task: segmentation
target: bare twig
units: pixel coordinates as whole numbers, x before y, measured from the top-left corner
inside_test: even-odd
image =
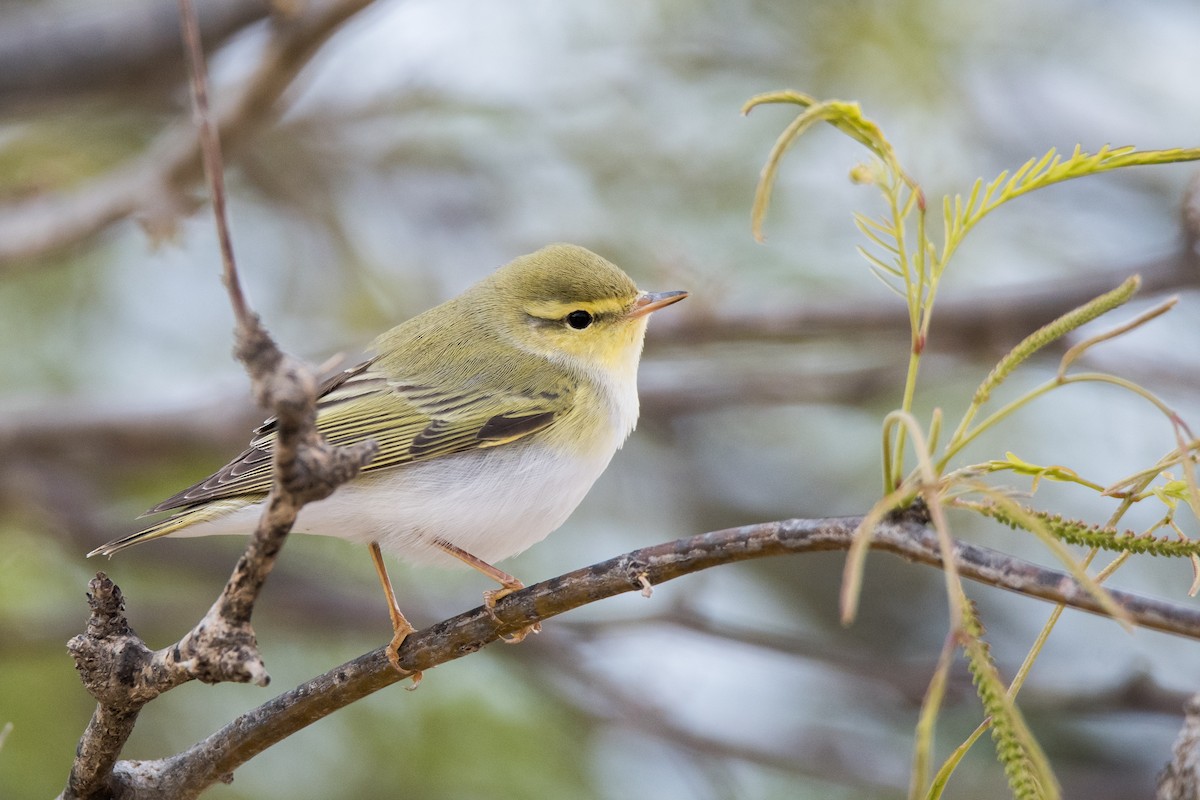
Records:
[[[224,266],[225,281],[236,320],[236,355],[248,371],[257,400],[275,413],[274,480],[255,533],[220,596],[199,623],[176,644],[152,653],[128,626],[119,590],[101,574],[90,583],[91,620],[87,634],[73,638],[69,645],[86,688],[99,703],[77,749],[64,798],[95,798],[119,795],[120,779],[112,770],[142,706],[162,693],[190,680],[252,682],[263,686],[269,681],[250,622],[253,607],[302,505],[325,497],[356,474],[377,452],[373,441],[344,448],[329,447],[315,427],[316,379],[304,364],[281,353],[248,305],[241,290],[225,218],[220,148],[208,116],[207,89],[196,19],[189,0],[180,0],[184,36],[193,64],[193,96],[205,169],[210,181]],[[195,788],[173,787],[168,797],[194,796],[208,783]]]
[[[788,520],[717,531],[641,549],[540,583],[502,599],[495,608],[495,618],[482,606],[410,635],[400,650],[401,664],[410,671],[424,671],[469,654],[521,628],[614,595],[643,589],[643,580],[657,584],[707,568],[754,558],[848,549],[861,516],[834,519]],[[403,679],[390,665],[383,646],[317,677],[243,715],[183,753],[159,761],[118,762],[112,779],[141,798],[190,797],[282,739],[348,704]],[[971,580],[1102,615],[1095,597],[1065,573],[1041,567],[983,547],[955,541],[952,551],[961,574]],[[1111,595],[1137,625],[1200,640],[1200,610],[1113,590]],[[895,519],[881,523],[872,540],[872,548],[892,552],[912,562],[941,567],[941,554],[936,535],[920,519]]]
[[[209,185],[217,236],[222,260],[224,282],[238,327],[239,339],[245,336],[256,323],[244,297],[237,271],[227,219],[223,164],[220,140],[212,124],[209,104],[207,70],[198,22],[191,0],[179,0],[181,25],[188,59],[193,101],[193,115],[198,137],[204,174]]]

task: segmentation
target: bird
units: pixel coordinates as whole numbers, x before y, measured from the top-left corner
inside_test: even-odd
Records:
[[[367,545],[386,598],[393,634],[386,649],[389,662],[402,673],[398,653],[405,638],[416,630],[402,614],[382,556],[384,551],[412,564],[467,565],[500,584],[483,595],[490,614],[498,600],[525,585],[493,564],[522,552],[560,527],[577,507],[635,427],[640,412],[636,380],[649,314],[688,297],[687,291],[642,292],[621,268],[581,246],[559,243],[514,259],[454,298],[413,317],[375,339],[371,358],[330,378],[318,391],[316,427],[331,445],[349,445],[374,439],[378,452],[357,476],[326,498],[302,506],[292,529],[296,532],[332,536]],[[253,533],[271,485],[276,423],[271,418],[255,430],[248,448],[217,472],[155,505],[143,515],[173,512],[147,528],[97,547],[88,556],[109,556],[134,545],[163,537]],[[506,639],[515,642],[540,629],[536,623]]]

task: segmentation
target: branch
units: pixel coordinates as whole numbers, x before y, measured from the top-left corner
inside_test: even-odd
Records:
[[[972,349],[997,348],[1004,350],[1028,332],[1095,298],[1136,273],[1142,277],[1142,296],[1198,286],[1200,277],[1200,175],[1198,171],[1179,202],[1180,243],[1174,252],[1144,263],[1112,268],[1081,268],[1078,275],[1019,284],[960,297],[948,296],[940,301],[934,344],[956,353]],[[698,342],[781,341],[855,337],[874,344],[882,337],[906,341],[910,335],[910,321],[890,296],[871,300],[856,297],[843,301],[826,299],[808,306],[771,311],[696,313],[696,306],[687,314],[674,316],[656,324],[654,340],[659,345],[673,342],[693,346]]]
[[[15,11],[10,3],[0,17],[0,107],[41,102],[88,91],[125,89],[179,76],[182,63],[179,47],[179,16],[174,7],[157,0],[143,0],[118,4],[92,4],[67,8],[51,4],[21,7]],[[255,21],[268,16],[270,4],[264,0],[206,0],[200,10],[200,25],[206,42],[219,42]]]
[[[578,678],[580,685],[595,686],[604,677],[582,657],[582,646],[604,647],[607,639],[639,629],[654,630],[669,627],[718,640],[720,645],[732,643],[820,665],[825,671],[886,685],[913,709],[919,708],[929,688],[930,676],[937,666],[935,659],[924,657],[894,657],[883,660],[857,647],[830,648],[827,637],[772,631],[710,616],[682,599],[657,613],[598,620],[561,622],[555,630],[576,637],[566,648],[538,648],[537,657],[522,659],[522,667],[534,667],[543,650],[564,671]],[[1176,717],[1190,693],[1164,686],[1148,672],[1136,671],[1115,683],[1094,687],[1089,686],[1070,691],[1060,688],[1044,689],[1028,686],[1021,691],[1021,707],[1029,717],[1041,714],[1092,715],[1117,712],[1159,713]],[[947,678],[947,696],[975,694],[968,671],[954,671]]]
[[[1185,231],[1183,245],[1173,254],[1144,263],[1090,270],[1077,275],[1060,276],[1044,281],[1032,281],[956,297],[951,294],[940,300],[933,344],[953,353],[1013,345],[1026,333],[1096,297],[1136,273],[1143,277],[1142,296],[1195,287],[1200,283],[1200,256],[1195,247],[1195,238]],[[882,339],[907,342],[910,332],[908,316],[889,294],[877,298],[823,299],[815,303],[789,308],[699,312],[695,310],[654,323],[653,345],[753,341],[791,342],[833,338],[843,341],[848,337],[875,343]]]
[[[806,725],[783,737],[755,737],[753,742],[738,742],[734,737],[702,732],[681,719],[674,709],[656,703],[656,699],[636,690],[640,684],[609,675],[573,650],[543,646],[537,642],[537,656],[528,660],[535,671],[533,679],[547,691],[555,691],[565,704],[583,708],[596,720],[628,727],[689,752],[700,765],[736,761],[761,765],[784,774],[797,775],[852,787],[871,796],[894,796],[896,787],[904,783],[904,757],[884,751],[887,746],[878,736],[831,725]],[[569,676],[570,685],[557,690],[554,679]],[[868,764],[856,754],[873,752]]]
[[[86,4],[72,8],[56,4],[6,5],[0,17],[0,105],[6,109],[17,103],[28,104],[94,90],[125,90],[134,85],[173,83],[183,75],[179,42],[179,21],[175,7],[157,0],[111,4]],[[265,0],[205,0],[199,14],[203,38],[210,43],[217,43],[244,27],[267,16],[272,6]]]
[[[470,654],[514,631],[605,598],[658,584],[711,567],[759,558],[809,552],[848,550],[862,517],[806,520],[795,519],[717,531],[637,550],[532,586],[498,601],[494,618],[481,606],[411,635],[400,649],[400,662],[407,671],[423,671]],[[309,681],[248,712],[184,752],[158,761],[118,762],[112,777],[122,791],[139,798],[192,797],[264,750],[326,715],[405,678],[389,665],[383,646]],[[952,550],[960,574],[972,580],[1103,616],[1095,598],[1070,576],[982,547],[956,540]],[[937,535],[920,519],[885,520],[875,532],[871,546],[917,563],[940,568],[942,564]],[[1200,640],[1200,610],[1114,590],[1111,595],[1137,625]]]
[[[191,680],[250,682],[265,686],[269,680],[250,621],[254,605],[301,507],[329,496],[340,484],[353,479],[378,449],[373,441],[335,448],[324,441],[316,427],[317,384],[311,369],[280,351],[242,294],[225,216],[220,145],[209,119],[207,84],[196,18],[190,0],[180,0],[184,37],[192,67],[193,96],[204,169],[210,183],[224,269],[224,280],[236,321],[236,356],[249,374],[256,400],[274,412],[276,437],[273,454],[273,482],[253,536],[219,597],[198,624],[173,646],[152,653],[126,623],[120,590],[101,573],[90,583],[89,603],[93,611],[87,634],[73,638],[68,644],[86,688],[99,703],[80,741],[64,793],[65,798],[97,798],[121,795],[121,778],[112,770],[142,707],[162,693]],[[168,797],[188,796],[191,786],[173,788]]]
[[[153,408],[127,401],[106,407],[93,399],[38,403],[36,407],[8,409],[0,417],[0,469],[9,463],[26,464],[31,457],[78,458],[79,454],[106,453],[106,466],[115,458],[155,460],[178,452],[181,447],[209,446],[224,450],[245,446],[245,431],[261,421],[252,415],[229,412],[240,403],[240,391],[210,388],[202,398]],[[732,365],[737,380],[712,380],[711,369],[677,370],[663,379],[648,365],[642,369],[640,396],[645,416],[691,413],[735,404],[793,402],[831,403],[856,401],[895,385],[894,366],[868,366],[816,373],[802,365],[791,374],[774,362],[769,370],[755,372],[753,366]],[[887,298],[876,303],[859,299],[847,303],[829,302],[767,312],[679,315],[656,323],[648,352],[671,346],[744,341],[787,341],[828,336],[843,342],[852,335],[878,342],[880,337],[907,337],[907,317]],[[942,302],[936,340],[942,352],[962,354],[985,345],[1004,348],[1018,342],[1029,330],[1078,305],[1077,299],[1095,297],[1094,288],[1119,275],[1118,282],[1138,268],[1129,266],[1066,282],[1062,279],[993,292],[985,301],[948,297]],[[1142,268],[1143,286],[1159,292],[1195,285],[1200,276],[1200,264],[1182,256]],[[1192,373],[1178,372],[1170,377],[1186,386],[1197,385]]]
[[[180,210],[187,206],[183,191],[200,180],[200,135],[187,115],[163,133],[142,156],[76,190],[69,190],[34,198],[0,211],[0,268],[14,268],[33,258],[77,244],[112,223],[137,215],[155,232],[170,230]],[[277,18],[257,69],[242,85],[229,93],[228,101],[216,111],[216,126],[225,145],[237,147],[273,118],[278,101],[304,65],[343,22],[370,4],[371,0],[316,0],[288,6],[297,10],[293,15]]]
[[[1183,706],[1185,713],[1184,723],[1173,747],[1172,760],[1164,768],[1158,779],[1156,795],[1156,800],[1196,800],[1200,795],[1200,695],[1193,695]]]

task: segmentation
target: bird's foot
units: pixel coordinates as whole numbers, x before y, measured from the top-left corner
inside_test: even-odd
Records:
[[[405,688],[409,691],[415,690],[423,678],[423,672],[405,669],[401,664],[399,658],[399,649],[409,634],[416,630],[404,620],[404,626],[396,626],[391,640],[385,649],[388,660],[393,668],[404,676],[411,677],[412,683]]]
[[[488,613],[496,622],[500,622],[495,613],[495,606],[497,601],[525,587],[523,583],[517,579],[511,577],[509,582],[505,583],[501,588],[483,592],[484,604]],[[514,632],[508,636],[500,635],[501,640],[508,644],[517,644],[523,641],[528,635],[540,633],[542,629],[540,622],[536,622]]]

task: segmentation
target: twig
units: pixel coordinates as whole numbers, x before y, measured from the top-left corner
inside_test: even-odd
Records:
[[[808,552],[846,550],[862,517],[806,520],[794,519],[718,531],[645,548],[542,582],[500,600],[494,618],[481,606],[409,636],[400,650],[400,661],[407,670],[425,670],[475,652],[511,632],[616,594],[643,589],[642,578],[654,585],[704,569],[743,560]],[[140,797],[190,797],[280,740],[345,706],[404,678],[389,665],[383,646],[313,679],[243,715],[183,753],[160,760],[118,764],[113,778]],[[961,575],[975,581],[1102,615],[1095,598],[1069,576],[989,549],[956,541],[952,550]],[[1200,610],[1114,590],[1110,594],[1137,625],[1200,640]],[[914,562],[940,568],[941,557],[936,535],[919,520],[899,519],[880,523],[871,546]],[[163,787],[163,793],[151,793],[147,787]]]
[[[225,281],[236,320],[236,355],[248,371],[257,400],[275,413],[274,481],[254,534],[222,592],[202,620],[175,645],[152,653],[128,626],[119,590],[101,573],[90,583],[92,616],[87,635],[75,637],[68,645],[86,687],[99,703],[76,751],[64,798],[98,798],[121,794],[114,787],[121,780],[112,770],[143,706],[164,692],[190,680],[250,682],[265,686],[269,680],[250,621],[253,607],[302,505],[330,495],[340,484],[353,478],[377,451],[373,441],[342,448],[328,446],[315,427],[316,379],[304,364],[281,353],[242,294],[224,213],[224,194],[220,148],[208,116],[207,89],[196,19],[189,0],[179,0],[184,36],[193,65],[193,94],[205,170],[209,177],[223,259]],[[189,787],[173,787],[167,797],[187,796]],[[148,775],[140,766],[132,774]]]
[[[223,164],[220,140],[212,124],[208,95],[207,70],[197,17],[190,0],[179,0],[181,25],[188,59],[193,101],[193,118],[198,133],[203,171],[209,185],[217,236],[223,265],[223,278],[241,337],[256,323],[244,297],[237,271],[227,219]]]
[[[138,695],[132,688],[131,678],[125,670],[113,668],[114,662],[138,663],[146,661],[149,651],[128,625],[124,613],[124,602],[119,589],[101,573],[89,585],[88,601],[92,611],[85,635],[75,637],[68,645],[86,686],[98,704],[79,743],[63,798],[115,795],[112,771],[123,746],[132,732],[141,708],[151,697]]]

